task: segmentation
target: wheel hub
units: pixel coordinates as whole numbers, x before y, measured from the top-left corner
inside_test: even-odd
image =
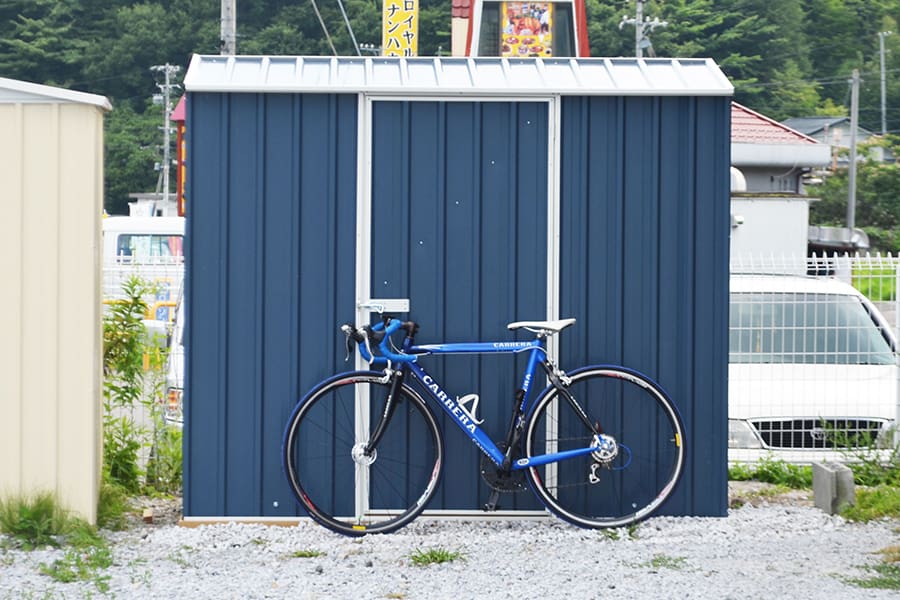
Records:
[[[355,463],[365,466],[369,466],[375,462],[377,455],[377,451],[373,449],[371,455],[365,455],[365,449],[366,443],[360,442],[353,446],[351,451],[351,455]]]

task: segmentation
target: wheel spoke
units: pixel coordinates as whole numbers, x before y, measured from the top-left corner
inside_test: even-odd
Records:
[[[565,520],[586,527],[610,527],[626,525],[646,517],[658,508],[670,494],[681,472],[684,454],[683,445],[674,442],[683,438],[680,419],[674,406],[660,389],[634,372],[622,368],[598,367],[572,372],[568,391],[596,426],[599,437],[592,431],[586,431],[585,425],[568,403],[557,400],[555,390],[549,390],[539,398],[528,423],[526,435],[526,454],[530,456],[594,446],[594,452],[546,466],[529,468],[530,481],[534,490],[547,507]]]

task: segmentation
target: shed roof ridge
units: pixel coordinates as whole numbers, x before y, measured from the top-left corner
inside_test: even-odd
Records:
[[[9,90],[25,96],[33,96],[33,101],[42,98],[72,103],[77,103],[93,105],[108,111],[112,109],[112,105],[107,97],[100,95],[30,82],[8,78],[0,77],[0,90]]]
[[[712,59],[630,58],[573,57],[562,59],[487,57],[363,57],[355,56],[313,57],[307,56],[291,57],[194,55],[183,83],[187,91],[220,92],[319,93],[351,92],[408,95],[441,95],[472,91],[495,96],[561,94],[565,95],[732,96],[733,87]],[[460,75],[464,64],[468,81],[463,81]],[[290,63],[296,65],[293,74],[285,65]]]

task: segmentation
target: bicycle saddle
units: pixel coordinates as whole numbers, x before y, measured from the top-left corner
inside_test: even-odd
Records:
[[[524,328],[530,331],[541,331],[557,333],[576,322],[575,318],[564,319],[548,321],[524,321],[509,323],[507,326],[509,330]]]

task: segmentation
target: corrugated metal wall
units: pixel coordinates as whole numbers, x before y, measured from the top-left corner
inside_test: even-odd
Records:
[[[356,193],[357,97],[353,95],[192,94],[189,106],[189,184],[186,252],[188,305],[184,515],[293,515],[296,511],[280,466],[281,430],[300,392],[324,377],[346,367],[336,325],[352,318],[354,311]]]
[[[670,393],[685,419],[688,456],[684,479],[663,512],[679,514],[723,515],[727,504],[726,432],[727,408],[727,357],[729,98],[572,97],[563,99],[561,170],[561,314],[578,318],[578,325],[563,336],[561,353],[567,364],[604,361],[628,365],[653,377]]]
[[[0,489],[0,496],[33,494],[48,491],[57,494],[62,504],[93,523],[96,518],[101,458],[101,367],[100,226],[103,192],[103,110],[91,104],[26,100],[22,102],[0,102],[0,175],[4,188],[0,205],[0,276],[6,291],[0,295],[0,329],[4,341],[0,346]]]
[[[280,470],[280,441],[285,419],[301,393],[326,375],[346,368],[336,326],[354,315],[359,101],[357,95],[192,93],[188,118],[188,278],[189,305],[185,516],[286,516],[298,513]],[[566,367],[584,362],[621,361],[657,378],[675,398],[687,420],[689,463],[685,480],[666,510],[682,514],[725,514],[725,453],[728,226],[728,97],[567,97],[562,99],[560,186],[561,217],[560,316],[576,316],[580,323],[563,337],[562,356]],[[421,342],[505,336],[504,324],[514,319],[541,318],[547,314],[547,239],[549,119],[546,101],[373,101],[372,106],[372,298],[410,298],[413,318],[422,323]],[[441,359],[434,373],[456,394],[479,390],[483,414],[502,428],[512,389],[513,363],[497,367],[498,358],[485,358],[473,372],[468,357]],[[430,508],[477,509],[488,491],[475,475],[480,457],[457,433],[448,432],[448,470],[456,480],[452,491],[443,489]],[[534,507],[534,500],[523,496],[517,508]]]

